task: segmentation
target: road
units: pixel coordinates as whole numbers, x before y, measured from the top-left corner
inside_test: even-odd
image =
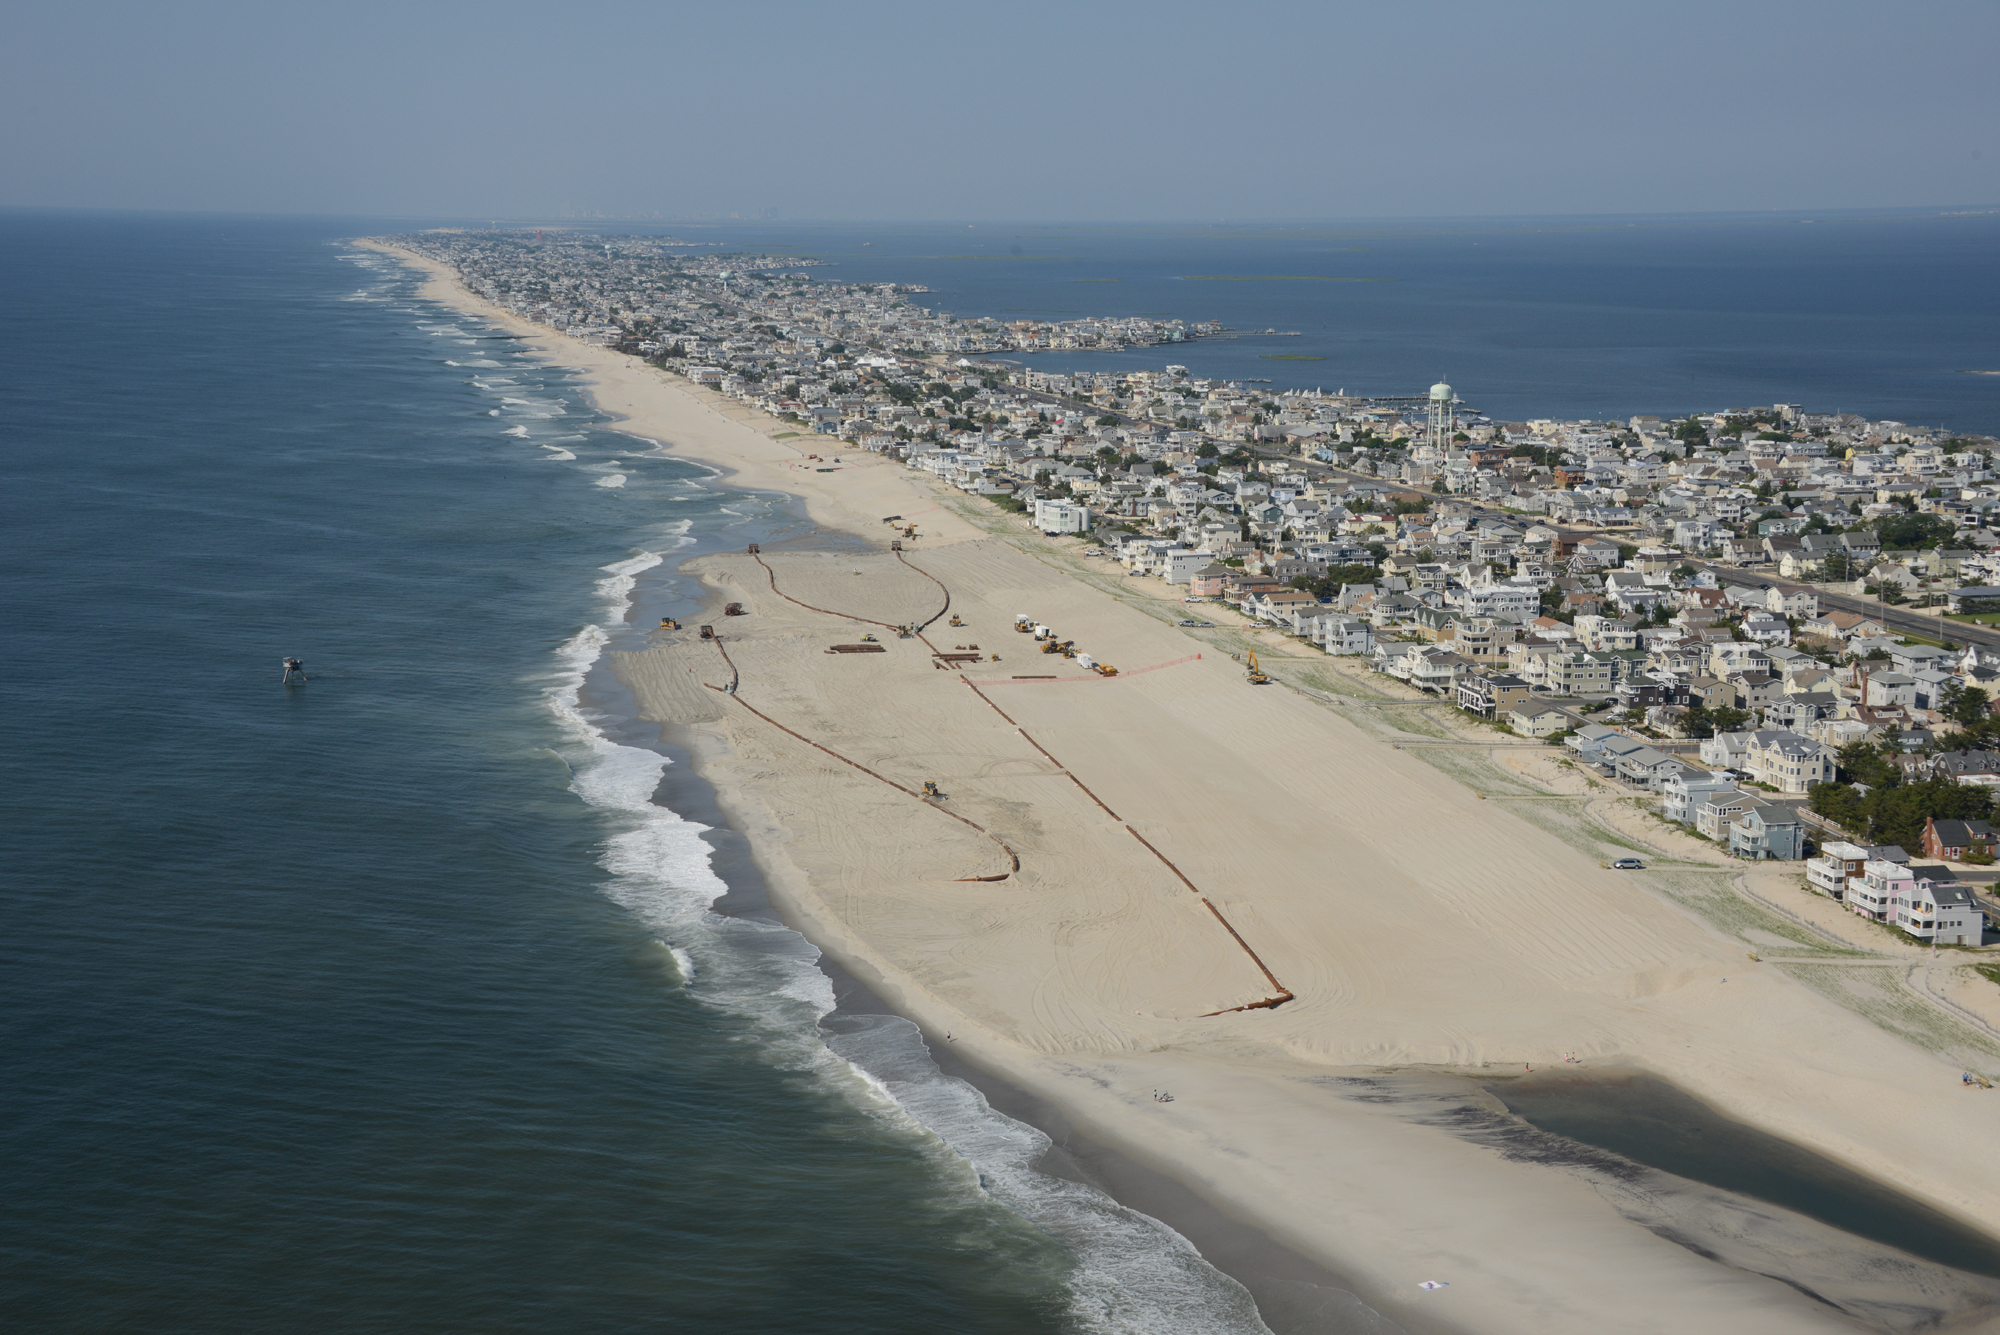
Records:
[[[1971,623],[1948,621],[1936,616],[1883,604],[1875,600],[1832,593],[1817,587],[1778,579],[1766,573],[1712,562],[1691,560],[1687,563],[1712,572],[1721,580],[1753,587],[1775,587],[1788,591],[1802,591],[1817,594],[1821,610],[1856,612],[1880,621],[1891,631],[1985,647],[2000,647],[2000,631]]]

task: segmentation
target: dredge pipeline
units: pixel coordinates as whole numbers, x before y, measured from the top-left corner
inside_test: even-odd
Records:
[[[729,695],[743,708],[769,725],[922,803],[927,807],[974,829],[993,842],[1006,854],[1010,864],[1009,871],[994,875],[953,878],[960,882],[995,882],[1005,880],[1020,869],[1020,858],[1009,845],[984,827],[966,817],[939,806],[921,794],[799,733],[752,706],[737,693],[741,675],[718,635],[713,641],[731,671],[731,684],[726,688],[709,685],[710,689]]]
[[[892,630],[901,631],[901,627],[868,618],[811,605],[785,594],[776,584],[774,569],[764,562],[760,554],[752,551],[752,558],[765,569],[771,590],[786,601],[810,610]],[[935,648],[922,632],[949,612],[951,600],[949,588],[934,576],[909,562],[900,550],[894,553],[900,561],[912,570],[937,584],[944,595],[944,604],[936,613],[913,627],[914,634],[935,652]]]
[[[1204,1014],[1202,1018],[1248,1010],[1273,1009],[1296,998],[1294,993],[1287,989],[1224,914],[1181,870],[1056,758],[968,678],[961,674],[959,679],[1104,812],[1128,832],[1175,876],[1202,903],[1273,988],[1273,995],[1257,1001]],[[849,765],[922,801],[922,796],[776,722],[739,699],[738,703],[775,727]],[[765,569],[772,591],[792,604],[820,613],[894,630],[900,628],[872,619],[811,605],[785,594],[776,584],[775,571],[754,551],[750,555]],[[921,632],[949,612],[951,600],[950,589],[934,575],[917,567],[899,551],[894,554],[909,568],[938,585],[945,597],[941,609],[915,628],[917,636],[935,653],[936,649]],[[983,827],[954,812],[943,812],[984,834],[1008,854],[1013,873],[1020,870],[1020,860],[1011,847]],[[1007,878],[1003,876],[957,878],[964,881],[993,881]]]
[[[1203,1018],[1240,1011],[1275,1008],[1295,998],[1295,994],[1283,986],[1272,971],[1215,904],[1169,859],[1129,823],[1124,821],[1096,794],[982,691],[979,686],[961,674],[960,680],[998,714],[1025,740],[1053,764],[1096,804],[1116,821],[1171,872],[1208,910],[1256,966],[1274,990],[1274,995],[1258,1001],[1205,1014]]]

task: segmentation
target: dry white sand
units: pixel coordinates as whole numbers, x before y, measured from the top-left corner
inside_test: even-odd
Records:
[[[735,699],[705,688],[731,679],[721,651],[690,633],[617,663],[648,717],[675,727],[744,830],[789,920],[963,1058],[1049,1098],[1079,1127],[1345,1275],[1406,1326],[1492,1331],[1777,1331],[1985,1324],[2000,1312],[2000,1286],[1967,1283],[1771,1211],[1747,1227],[1697,1200],[1639,1202],[1602,1172],[1516,1160],[1357,1075],[1392,1067],[1502,1075],[1579,1054],[1590,1067],[1644,1068],[1744,1120],[1835,1157],[1981,1227],[2000,1233],[2000,1164],[1989,1150],[1998,1097],[1964,1092],[1948,1057],[1887,1031],[1931,1023],[1895,967],[1858,963],[1757,927],[1732,936],[1690,909],[1721,877],[1691,859],[1636,876],[1604,870],[1605,844],[1526,784],[1404,705],[1332,708],[1279,686],[1253,688],[1225,651],[1169,624],[1174,608],[1107,578],[1079,578],[1057,543],[990,535],[977,506],[892,463],[842,448],[839,472],[802,456],[835,452],[822,438],[771,439],[790,428],[623,357],[514,320],[440,277],[431,294],[545,341],[551,356],[585,369],[620,428],[726,469],[732,483],[799,494],[817,523],[873,540],[881,551],[860,557],[796,549],[705,558],[694,567],[722,601],[744,601],[751,615],[717,621],[741,688]],[[791,601],[893,624],[930,617],[942,597],[968,624],[928,631],[938,649],[974,644],[1003,661],[940,671],[926,645]],[[1122,675],[1090,678],[1010,629],[1018,611],[1050,624]],[[922,529],[905,565],[887,552],[883,514],[909,515]],[[884,654],[826,654],[869,629],[885,639]],[[1293,998],[1276,1009],[1233,1010],[1274,996],[1266,968]],[[949,796],[931,805],[908,793],[929,779]]]

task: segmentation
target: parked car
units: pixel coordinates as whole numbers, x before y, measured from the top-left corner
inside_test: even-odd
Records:
[[[1613,869],[1626,870],[1633,870],[1644,869],[1644,864],[1640,859],[1632,857],[1618,858],[1610,864]]]

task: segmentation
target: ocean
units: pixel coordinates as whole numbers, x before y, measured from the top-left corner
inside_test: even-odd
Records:
[[[753,868],[711,812],[683,764],[625,714],[602,655],[697,602],[674,563],[705,550],[810,533],[784,499],[716,489],[707,471],[605,430],[568,372],[536,363],[517,340],[418,299],[408,270],[345,242],[388,223],[9,215],[0,224],[11,301],[4,307],[7,756],[0,947],[0,1324],[17,1330],[158,1331],[1261,1332],[1251,1299],[1171,1231],[1082,1184],[1033,1171],[1048,1141],[932,1066],[912,1025],[865,1008],[841,1013],[814,949],[763,909]],[[280,683],[286,655],[306,661],[306,685]]]
[[[0,859],[0,1325],[58,1331],[1262,1332],[1386,1330],[1360,1303],[1313,1291],[1283,1323],[1172,1231],[1071,1177],[1036,1171],[1049,1140],[934,1064],[913,1027],[870,1004],[770,913],[749,858],[682,757],[637,723],[603,656],[699,605],[681,559],[751,541],[812,541],[814,531],[788,498],[718,487],[708,471],[605,428],[570,373],[533,359],[522,342],[421,299],[411,274],[350,240],[409,226],[394,221],[0,214],[4,435],[6,784]],[[1465,285],[1512,292],[1521,329],[1571,330],[1561,347],[1435,346],[1438,279],[1373,284],[1185,283],[1184,276],[1310,273],[1300,233],[1001,233],[1002,261],[945,230],[760,227],[703,231],[732,245],[791,245],[839,259],[819,274],[926,282],[948,310],[1068,305],[1089,312],[1161,309],[1303,334],[1115,355],[1323,383],[1258,348],[1342,357],[1346,388],[1388,393],[1448,372],[1477,406],[1515,417],[1497,367],[1536,367],[1542,412],[1584,411],[1588,332],[1625,322],[1611,301],[1577,326],[1576,278],[1537,307],[1520,254],[1586,243],[1522,237],[1497,268],[1482,268],[1485,231],[1452,242]],[[1831,297],[1739,292],[1772,252],[1753,228],[1674,280],[1712,321],[1626,352],[1630,411],[1672,409],[1665,387],[1705,358],[1737,398],[1859,408],[1911,395],[1906,419],[1993,430],[1993,379],[1934,370],[2000,365],[1991,327],[1972,328],[1944,265],[1991,289],[1993,258],[1880,238],[1991,236],[1990,220],[1893,222],[1872,234],[1883,265],[1847,280],[1889,302],[1870,323],[1796,315],[1768,340],[1770,310]],[[1327,273],[1450,245],[1428,235],[1329,257]],[[1306,300],[1374,303],[1356,330]],[[1762,371],[1712,351],[1765,340]],[[1844,380],[1816,360],[1843,328]],[[306,660],[307,684],[280,683],[285,655]],[[1692,239],[1667,228],[1659,271]]]

